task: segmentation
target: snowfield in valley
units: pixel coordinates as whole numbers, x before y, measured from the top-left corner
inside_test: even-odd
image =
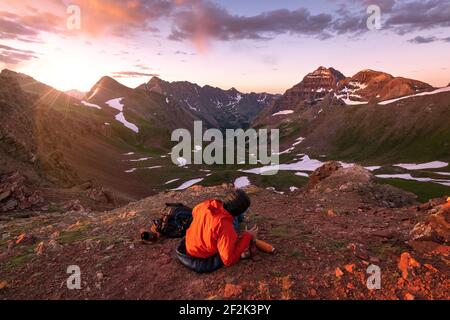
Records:
[[[448,163],[440,161],[435,161],[426,163],[418,164],[409,164],[405,163],[399,164],[395,164],[394,166],[403,168],[409,170],[415,170],[432,169],[443,168],[448,166]]]
[[[121,112],[115,116],[115,119],[123,124],[123,125],[131,130],[136,133],[139,133],[139,128],[134,124],[126,120],[123,111],[124,104],[123,106],[122,102],[123,98],[118,98],[107,101],[106,104],[115,109]]]

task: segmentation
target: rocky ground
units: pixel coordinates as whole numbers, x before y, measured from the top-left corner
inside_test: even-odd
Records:
[[[88,182],[69,188],[44,187],[33,185],[26,176],[17,171],[12,171],[0,175],[0,221],[10,220],[16,218],[26,218],[32,216],[41,215],[46,212],[71,212],[76,211],[80,213],[109,210],[119,207],[122,200],[116,198],[113,193],[101,187],[96,186],[92,183]]]
[[[246,221],[259,225],[260,237],[276,246],[276,253],[272,255],[261,253],[230,268],[224,268],[212,274],[198,275],[184,268],[172,255],[179,240],[163,240],[151,245],[141,243],[138,238],[140,228],[149,226],[151,219],[159,216],[165,202],[183,202],[191,206],[205,199],[222,197],[231,186],[196,187],[180,192],[165,192],[111,211],[59,210],[0,222],[0,299],[279,299],[450,299],[449,236],[450,206],[445,207],[446,199],[437,199],[421,205],[415,202],[414,196],[395,188],[376,184],[369,172],[359,167],[345,169],[333,163],[329,163],[313,174],[307,187],[285,195],[251,186],[247,187],[253,204]],[[72,265],[79,265],[81,273],[81,290],[67,289],[67,268]],[[371,275],[367,273],[368,266],[378,266],[381,273],[381,289],[368,290],[367,281]]]

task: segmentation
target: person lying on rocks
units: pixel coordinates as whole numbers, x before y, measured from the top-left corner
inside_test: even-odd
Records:
[[[239,223],[243,221],[245,213],[252,204],[247,194],[243,190],[239,189],[229,193],[223,201],[217,200],[208,200],[196,206],[193,210],[193,220],[185,236],[177,250],[177,255],[179,260],[187,267],[200,273],[212,272],[224,266],[231,266],[237,263],[241,259],[241,255],[248,250],[251,244],[252,240],[256,240],[258,229],[255,225],[251,230],[246,230],[238,234]]]

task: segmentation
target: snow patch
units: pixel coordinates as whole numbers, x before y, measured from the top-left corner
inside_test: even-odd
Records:
[[[121,112],[123,112],[123,104],[121,102],[123,98],[124,97],[120,98],[112,99],[106,102],[105,103],[111,107]]]
[[[239,171],[247,173],[257,174],[261,174],[265,172],[274,171],[272,170],[277,169],[280,171],[313,171],[322,166],[323,162],[318,160],[312,159],[308,156],[304,155],[301,160],[293,163],[276,165],[270,165],[252,169],[246,170],[239,170]]]
[[[296,172],[295,174],[296,176],[307,177],[308,179],[309,175],[310,174],[303,172]]]
[[[180,180],[180,178],[177,178],[166,182],[165,185],[167,185]]]
[[[95,104],[90,103],[84,100],[82,100],[81,103],[86,106],[89,107],[97,109],[101,109],[99,110],[103,109],[99,106]]]
[[[123,109],[124,105],[122,103],[123,98],[118,98],[107,101],[106,104],[115,109],[121,112],[115,116],[115,119],[123,124],[123,125],[131,130],[136,133],[139,133],[139,128],[134,124],[127,121],[123,113]]]
[[[284,195],[284,192],[280,191],[278,191],[273,187],[267,187],[266,190],[269,190],[275,193],[279,194]]]
[[[380,105],[385,105],[390,104],[394,102],[402,100],[407,99],[414,97],[423,96],[432,95],[445,92],[450,92],[450,86],[448,87],[440,88],[433,91],[427,92],[422,92],[417,94],[411,95],[406,96],[394,99],[387,100],[377,103]]]
[[[184,101],[190,109],[198,112],[199,110],[195,107],[192,106],[186,98]]]
[[[278,155],[290,153],[296,148],[293,147],[291,147],[281,152],[277,153],[274,154]]]
[[[152,159],[151,157],[143,157],[145,158],[133,159],[126,160],[132,162],[137,162],[146,161]]]
[[[131,130],[136,133],[139,133],[139,129],[135,124],[128,122],[125,118],[123,113],[122,112],[117,115],[116,115],[115,119],[123,124],[123,125]]]
[[[303,142],[305,139],[304,137],[300,137],[295,140],[296,142],[291,145],[294,146],[295,146]]]
[[[262,98],[261,96],[256,100],[260,103],[265,103],[268,97],[267,94],[264,94]]]
[[[430,169],[434,169],[446,167],[448,166],[448,163],[440,161],[434,161],[432,162],[425,163],[419,164],[408,164],[406,163],[398,164],[393,165],[399,167],[409,170],[415,170]]]
[[[250,181],[247,176],[242,176],[244,177],[240,177],[235,180],[234,183],[235,188],[242,188],[247,186],[251,184]]]
[[[199,178],[197,179],[193,179],[185,182],[177,188],[170,190],[177,191],[184,190],[204,180],[204,178]]]
[[[370,171],[375,171],[381,168],[381,166],[369,166],[367,167],[364,168]]]
[[[276,113],[272,114],[272,116],[288,115],[294,113],[294,111],[292,110],[283,110],[281,111],[280,111]]]
[[[92,99],[98,92],[99,90],[98,86],[94,91],[88,98],[87,100],[88,100]]]
[[[447,186],[450,186],[450,180],[440,179],[436,179],[421,177],[414,177],[410,174],[382,174],[380,175],[376,175],[376,177],[384,179],[397,179],[410,180],[422,182],[430,182],[439,184]]]
[[[342,99],[346,105],[359,105],[366,104],[369,102],[355,101],[349,99],[351,98],[345,98],[347,99]]]

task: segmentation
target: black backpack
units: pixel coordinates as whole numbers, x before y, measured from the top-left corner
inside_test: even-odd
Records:
[[[169,238],[181,238],[185,236],[186,232],[190,225],[193,219],[192,214],[192,208],[190,208],[181,203],[166,203],[166,207],[160,219],[152,221],[156,227],[156,231],[162,235]]]

